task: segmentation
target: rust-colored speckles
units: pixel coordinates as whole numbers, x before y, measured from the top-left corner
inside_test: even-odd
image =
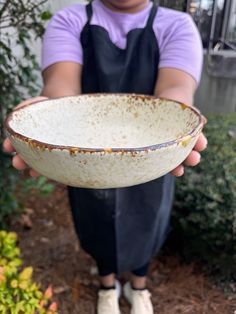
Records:
[[[202,116],[203,120],[203,124],[206,125],[208,122],[207,118],[204,116]]]
[[[139,153],[136,151],[131,151],[131,156],[133,157],[137,157],[135,156]]]
[[[75,156],[78,152],[78,148],[71,148],[70,147],[69,152],[71,156]]]
[[[86,160],[80,160],[79,163],[83,165],[87,165],[88,161]]]
[[[86,106],[87,115],[85,115],[86,119],[81,119],[88,124],[88,130],[97,130],[91,136],[86,133],[86,141],[83,141],[84,146],[77,144],[77,140],[66,141],[62,140],[67,146],[56,144],[48,144],[54,141],[60,134],[49,139],[45,136],[45,142],[41,142],[28,138],[12,129],[9,123],[12,120],[21,120],[21,108],[17,113],[11,114],[6,121],[4,125],[10,137],[15,136],[17,141],[19,139],[27,144],[28,149],[35,150],[39,153],[44,150],[49,151],[58,156],[63,155],[63,150],[67,153],[65,158],[69,156],[76,156],[80,155],[84,158],[90,158],[90,155],[104,156],[110,154],[109,158],[116,158],[116,155],[123,155],[129,157],[140,156],[140,152],[145,152],[145,157],[150,151],[162,150],[166,147],[170,147],[178,145],[187,146],[192,137],[195,137],[201,130],[205,121],[204,117],[193,107],[170,100],[166,99],[159,99],[154,96],[127,94],[90,94],[71,97],[64,100],[68,108],[68,103]],[[175,110],[176,114],[173,120],[178,122],[178,115],[184,117],[183,120],[188,119],[182,132],[180,127],[174,136],[172,141],[162,140],[155,145],[156,138],[152,141],[153,145],[146,146],[149,142],[142,133],[155,128],[158,122],[161,126],[167,122],[166,133],[172,133],[172,126],[169,119]],[[107,136],[107,125],[108,118],[115,121],[119,119],[125,117],[120,126],[129,121],[134,122],[135,131],[137,133],[133,134],[133,127],[125,131],[128,136],[125,138],[121,132],[116,135],[116,131],[110,135]],[[102,124],[102,132],[106,130],[106,137],[111,137],[112,141],[107,140],[94,144],[94,137],[99,133],[99,129]],[[47,101],[49,105],[53,101],[62,102],[60,99]],[[139,133],[145,140],[139,142]],[[199,120],[198,125],[196,120],[193,116],[198,116]],[[35,135],[28,134],[31,138]],[[187,138],[183,135],[191,135]],[[161,118],[163,113],[165,119]],[[92,111],[95,115],[90,115]],[[181,112],[188,108],[184,113]],[[154,120],[155,114],[158,114]],[[90,121],[91,116],[93,117]]]
[[[131,99],[134,100],[140,100],[144,102],[144,101],[149,100],[150,97],[145,95],[137,95],[133,94],[132,96],[131,94]]]
[[[33,146],[33,142],[32,139],[28,138],[25,138],[25,142],[29,144],[31,146]]]
[[[97,151],[96,150],[84,149],[78,149],[77,153],[78,152],[80,154],[89,154],[89,155],[97,153]]]
[[[189,106],[185,104],[181,103],[183,104],[180,105],[182,110],[184,110],[188,108],[189,108]]]
[[[104,148],[104,152],[107,153],[112,153],[113,149],[112,151],[112,148]]]
[[[45,151],[46,150],[45,146],[41,145],[38,143],[32,142],[31,145],[33,147],[36,149],[38,149],[42,151]]]
[[[43,145],[39,142],[35,141],[32,139],[28,138],[24,138],[24,140],[31,148],[38,149],[42,151],[45,151],[45,146]]]
[[[189,135],[185,137],[180,141],[180,145],[184,146],[182,147],[187,147],[191,141],[192,139],[193,138]]]

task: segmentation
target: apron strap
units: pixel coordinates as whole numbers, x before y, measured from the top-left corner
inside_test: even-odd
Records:
[[[87,5],[86,6],[86,10],[88,19],[87,23],[91,23],[90,22],[92,18],[93,12],[92,5],[92,1]]]
[[[160,1],[152,1],[154,2],[149,16],[146,26],[146,28],[150,28],[149,29],[153,27],[153,23],[157,13],[158,7],[158,2]]]

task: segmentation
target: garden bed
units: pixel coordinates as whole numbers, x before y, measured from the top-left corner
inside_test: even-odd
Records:
[[[19,237],[19,244],[22,250],[23,258],[26,264],[34,266],[34,276],[36,281],[41,283],[44,289],[51,283],[54,288],[55,298],[58,303],[59,313],[64,314],[96,314],[96,297],[99,284],[95,265],[91,258],[85,254],[79,246],[73,227],[65,188],[57,184],[55,191],[47,198],[29,196],[26,202],[27,212],[20,221],[16,221],[12,223],[11,229],[17,232]],[[184,265],[175,257],[163,256],[151,262],[150,275],[148,285],[152,293],[155,313],[168,314],[214,314],[233,314],[236,307],[236,300],[225,296],[220,290],[210,284],[197,265]],[[122,314],[129,314],[129,306],[123,298],[121,304]],[[124,282],[125,276],[120,279]]]

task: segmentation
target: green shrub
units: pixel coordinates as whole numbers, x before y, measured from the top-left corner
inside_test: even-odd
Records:
[[[31,49],[32,43],[34,40],[41,37],[44,31],[44,22],[51,17],[50,12],[44,11],[43,6],[48,0],[29,0],[25,1],[11,0],[3,0],[0,4],[0,97],[0,228],[6,228],[6,221],[10,215],[17,212],[19,205],[15,197],[15,188],[18,181],[19,172],[15,171],[11,166],[11,156],[2,152],[2,144],[4,136],[3,123],[4,119],[11,109],[21,101],[25,99],[39,94],[40,87],[38,81],[39,68],[34,53]]]
[[[57,306],[55,302],[51,303],[52,293],[52,288],[50,287],[43,293],[38,285],[32,281],[32,275],[33,271],[32,267],[21,269],[22,261],[19,257],[20,251],[16,244],[17,238],[16,234],[12,232],[8,233],[4,231],[0,231],[0,314],[57,314]]]
[[[187,169],[183,178],[177,180],[177,185],[176,198],[172,220],[172,232],[169,243],[174,244],[178,251],[182,252],[187,259],[201,260],[210,265],[229,272],[235,271],[236,259],[236,113],[225,115],[209,115],[207,124],[205,130],[208,140],[208,148],[202,155],[202,162],[196,167]]]
[[[47,196],[54,191],[55,186],[51,183],[49,183],[47,178],[43,176],[38,177],[40,178],[29,178],[25,179],[21,182],[20,191],[24,193],[25,194],[35,194],[38,196]]]

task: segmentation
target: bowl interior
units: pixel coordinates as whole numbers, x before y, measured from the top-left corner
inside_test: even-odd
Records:
[[[133,148],[150,146],[174,140],[188,134],[199,125],[200,119],[198,114],[191,109],[178,103],[172,101],[132,95],[114,95],[110,94],[104,95],[85,95],[45,101],[24,107],[14,112],[9,122],[10,128],[17,133],[38,141],[49,144],[87,148]]]

